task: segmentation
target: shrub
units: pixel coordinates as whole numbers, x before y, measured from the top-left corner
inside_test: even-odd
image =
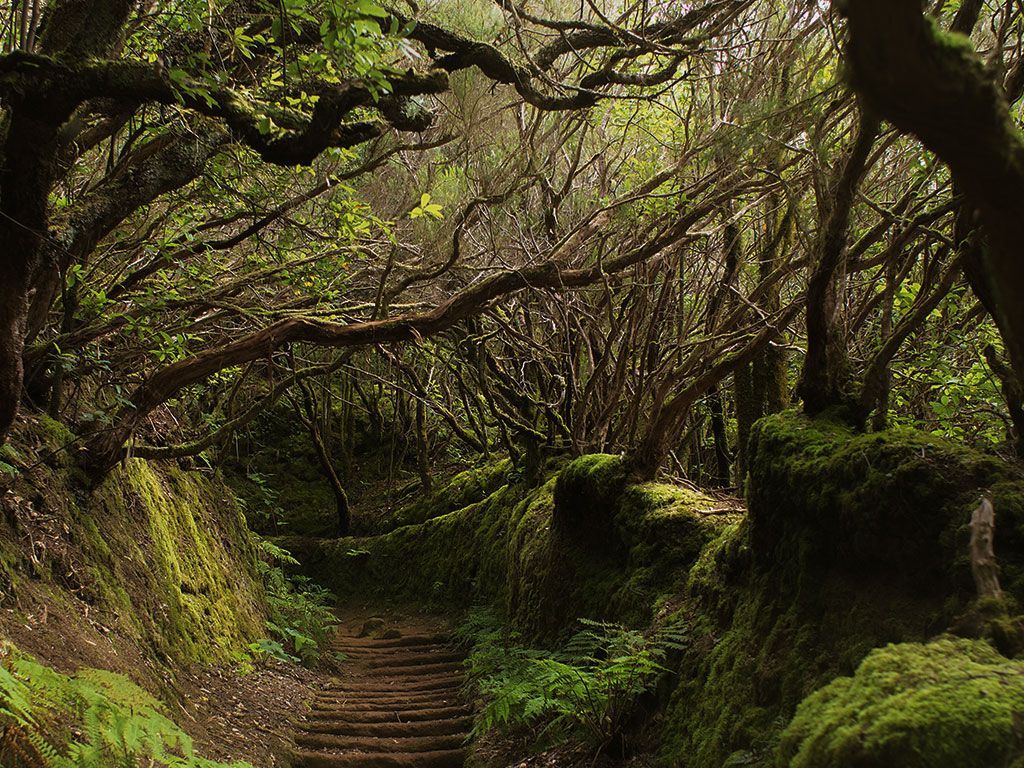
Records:
[[[304,577],[287,574],[282,566],[299,564],[287,551],[258,536],[256,541],[262,556],[258,563],[258,571],[263,582],[267,596],[269,615],[267,626],[272,638],[252,644],[249,648],[258,659],[272,658],[301,661],[304,665],[311,666],[319,662],[337,624],[337,620],[332,607],[335,601],[333,594]]]
[[[621,743],[641,696],[652,690],[661,676],[669,672],[662,664],[669,650],[683,648],[688,636],[684,628],[676,626],[645,633],[613,624],[579,620],[583,628],[561,649],[554,652],[523,647],[517,634],[504,628],[490,613],[473,612],[458,633],[473,646],[467,662],[470,678],[486,701],[475,727],[477,733],[494,729],[508,733],[527,731],[537,747],[575,739],[599,753]]]

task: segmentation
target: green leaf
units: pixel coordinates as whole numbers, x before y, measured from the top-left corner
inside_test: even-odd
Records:
[[[354,9],[359,14],[381,18],[387,18],[389,14],[385,9],[371,0],[357,0]]]

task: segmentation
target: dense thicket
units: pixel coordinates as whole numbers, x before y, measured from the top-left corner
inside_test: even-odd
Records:
[[[133,3],[128,0],[19,1],[4,16],[0,87],[3,110],[0,179],[0,435],[6,435],[21,408],[46,410],[79,434],[80,461],[96,479],[128,453],[149,458],[224,457],[248,432],[288,412],[311,444],[345,529],[353,444],[398,444],[430,488],[432,463],[465,455],[507,453],[524,474],[536,475],[549,453],[623,452],[639,477],[666,470],[706,484],[741,485],[753,421],[799,400],[810,413],[834,410],[860,429],[907,423],[1012,454],[1024,438],[1024,310],[1015,299],[1024,281],[1016,249],[1024,168],[1015,104],[1024,86],[1022,10],[1014,3],[847,0],[829,5],[765,0],[710,0],[695,4],[435,3],[391,8],[369,0],[319,0]]]

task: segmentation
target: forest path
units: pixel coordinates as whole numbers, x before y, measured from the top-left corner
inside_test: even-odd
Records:
[[[364,620],[343,620],[331,649],[345,655],[342,672],[317,695],[306,718],[299,725],[294,740],[297,748],[293,759],[295,768],[462,768],[466,755],[466,742],[472,726],[471,709],[459,696],[464,679],[463,654],[451,644],[445,627],[440,622],[420,619],[394,622],[378,619]]]

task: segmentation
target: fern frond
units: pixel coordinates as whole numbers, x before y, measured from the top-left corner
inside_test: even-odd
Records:
[[[8,648],[0,672],[0,767],[14,768],[252,768],[244,763],[222,764],[195,756],[191,740],[167,715],[163,705],[149,693],[122,675],[102,670],[85,669],[72,676],[64,675]]]
[[[640,696],[652,689],[659,679],[670,672],[664,662],[670,651],[683,648],[690,637],[688,626],[672,625],[647,634],[614,624],[580,619],[581,630],[572,636],[559,651],[523,648],[507,642],[508,635],[492,615],[471,614],[459,633],[473,645],[466,667],[485,701],[474,730],[477,734],[493,729],[509,731],[528,729],[540,739],[560,739],[571,735],[588,743],[599,751],[620,736]]]

